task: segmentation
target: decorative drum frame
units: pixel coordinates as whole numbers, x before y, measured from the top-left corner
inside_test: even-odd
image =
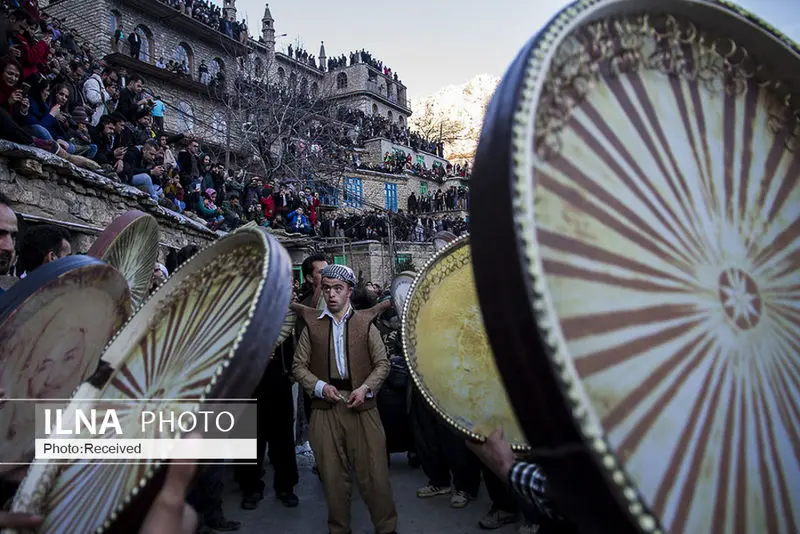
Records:
[[[505,394],[500,377],[491,360],[489,369],[483,366],[481,360],[491,349],[487,346],[483,354],[471,355],[471,362],[459,366],[459,385],[464,387],[471,372],[484,372],[481,376],[481,382],[473,383],[473,389],[468,392],[470,399],[483,396],[482,415],[493,414],[481,423],[493,422],[492,426],[482,433],[472,426],[478,422],[466,412],[475,414],[477,410],[465,408],[460,416],[453,407],[445,408],[441,398],[437,399],[420,372],[417,353],[419,342],[418,322],[425,306],[431,302],[431,293],[444,285],[451,276],[466,268],[472,270],[470,259],[470,235],[464,235],[449,244],[430,258],[413,282],[406,299],[402,315],[402,343],[404,356],[415,385],[427,403],[442,419],[447,425],[471,441],[484,442],[499,423],[509,434],[518,435],[519,439],[509,438],[513,449],[521,453],[530,449],[521,436],[519,424],[514,418],[513,409]],[[437,313],[436,317],[446,325],[439,324],[437,335],[446,337],[448,331],[452,332],[454,328],[446,328],[457,322],[447,313],[441,315]],[[476,316],[460,315],[457,320],[470,321],[483,321],[479,309]],[[483,325],[474,326],[473,330],[463,325],[459,336],[468,332],[474,333],[478,329],[484,330]],[[470,341],[488,344],[485,331]],[[481,346],[471,347],[480,352]],[[436,299],[437,305],[443,302]]]
[[[107,262],[121,272],[127,279],[131,288],[131,298],[135,309],[149,296],[150,284],[158,257],[159,235],[158,223],[153,216],[138,210],[133,210],[125,213],[115,219],[98,237],[90,248],[87,254]]]
[[[657,459],[631,466],[633,447],[619,448],[598,409],[613,413],[613,403],[601,407],[583,382],[588,359],[579,367],[574,360],[576,328],[594,331],[557,313],[570,286],[552,281],[557,266],[553,251],[559,248],[576,254],[577,246],[551,231],[544,240],[538,225],[555,220],[546,202],[538,203],[537,187],[560,192],[566,216],[611,206],[618,221],[637,232],[647,225],[622,203],[614,204],[629,184],[612,194],[593,183],[605,176],[599,165],[585,179],[575,171],[573,183],[553,178],[555,162],[564,149],[574,158],[580,146],[563,131],[580,128],[586,136],[582,157],[591,152],[600,158],[626,150],[607,140],[621,134],[600,119],[614,112],[613,97],[623,102],[630,124],[635,124],[666,163],[663,170],[653,164],[639,174],[632,159],[610,157],[602,160],[620,176],[637,175],[680,174],[679,164],[695,164],[690,155],[670,163],[665,141],[674,148],[686,137],[706,140],[711,136],[697,124],[717,120],[720,107],[703,116],[703,106],[713,104],[703,91],[718,91],[734,102],[724,149],[730,181],[719,181],[728,192],[731,213],[758,189],[750,188],[738,169],[748,165],[768,169],[764,155],[736,147],[757,127],[775,137],[772,159],[795,153],[782,162],[783,185],[764,184],[762,202],[797,203],[797,156],[800,109],[800,48],[777,30],[731,3],[713,0],[654,1],[645,3],[629,0],[578,0],[561,11],[524,47],[507,72],[488,108],[473,174],[471,227],[476,278],[487,330],[516,413],[563,509],[583,532],[692,534],[711,521],[716,532],[753,531],[797,533],[800,522],[796,499],[800,486],[796,458],[773,447],[755,482],[746,466],[759,463],[750,450],[770,450],[761,431],[768,417],[797,443],[798,391],[783,381],[783,408],[740,422],[731,410],[730,431],[742,434],[723,438],[726,449],[691,455],[691,466],[668,462],[673,451],[663,449],[662,465],[669,466],[661,485],[682,482],[670,492],[654,491]],[[749,329],[766,305],[750,275],[735,268],[714,273],[706,293],[709,299],[718,298],[731,328]],[[666,74],[661,99],[689,103],[675,105],[673,118],[654,119],[658,102],[648,103],[648,83],[623,80],[608,88],[615,72],[621,79],[647,66]],[[705,468],[718,490],[699,493],[682,478]],[[736,287],[757,299],[756,316],[747,308],[730,316],[739,304],[724,299]],[[693,111],[700,113],[683,134],[662,138],[658,127],[672,127]],[[680,199],[690,195],[703,175],[698,171],[672,193]],[[778,246],[796,246],[798,233],[774,233]],[[699,148],[698,166],[704,170],[719,153]],[[737,398],[731,394],[707,410],[728,409]],[[561,225],[580,231],[585,220],[575,216]],[[693,212],[683,211],[676,224],[698,222]],[[658,195],[648,193],[636,202],[658,204]],[[694,432],[699,419],[691,414],[685,432]],[[666,385],[646,382],[639,385],[653,391]],[[637,49],[645,42],[658,42],[657,48]],[[654,405],[642,395],[642,411]],[[619,269],[601,275],[620,279]],[[652,210],[668,219],[667,207]],[[589,352],[591,341],[583,341],[582,350]],[[728,484],[742,488],[728,494]],[[681,244],[702,251],[700,244]],[[497,265],[508,266],[498,277]],[[634,315],[616,320],[635,322]],[[722,247],[739,246],[733,240]]]
[[[255,389],[268,363],[271,347],[278,338],[290,299],[292,282],[290,258],[283,246],[264,229],[254,227],[232,233],[201,250],[165,281],[109,343],[102,358],[103,365],[94,376],[80,387],[74,397],[82,401],[111,402],[140,395],[157,400],[166,394],[174,401],[193,406],[215,399],[248,398]],[[137,482],[121,489],[120,500],[104,503],[103,482],[96,479],[108,475],[104,469],[119,467],[95,464],[59,466],[49,462],[32,465],[11,506],[14,511],[44,515],[45,521],[39,532],[61,532],[66,521],[71,531],[114,532],[137,532],[165,478],[166,464],[154,460],[146,463]],[[200,350],[225,356],[213,365],[212,375],[194,361],[192,382],[184,387],[176,379],[159,378],[154,371],[170,367],[150,360],[160,354],[160,345],[169,342],[169,358],[181,358]],[[234,339],[227,335],[224,347],[214,348],[223,336],[208,341],[208,331],[191,333],[183,329],[180,336],[162,329],[179,329],[179,313],[198,312],[197,306],[205,306],[200,312],[215,315],[215,320],[237,325]],[[82,487],[84,495],[77,498],[78,488],[70,488],[70,479],[61,479],[74,466],[78,470],[71,475],[96,483],[92,488]],[[111,473],[125,484],[138,474],[125,471],[125,467]],[[81,516],[83,512],[96,514],[101,505],[108,511],[99,521]],[[243,299],[248,301],[215,310],[220,298],[229,303]],[[223,269],[222,262],[241,271],[235,275]],[[51,502],[49,495],[57,489],[61,502]],[[198,294],[196,283],[202,278],[208,282]],[[150,354],[145,359],[140,352],[144,345]],[[148,376],[134,376],[141,367]],[[199,319],[195,319],[191,331],[199,328]],[[251,295],[244,290],[254,285],[256,289]],[[58,518],[50,522],[49,513],[56,513]],[[183,398],[169,393],[179,389]],[[253,273],[250,279],[242,278],[243,273]],[[228,310],[237,316],[223,317]],[[81,509],[72,512],[73,504]],[[153,341],[142,344],[149,336]]]

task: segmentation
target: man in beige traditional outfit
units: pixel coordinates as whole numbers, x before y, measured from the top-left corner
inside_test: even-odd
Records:
[[[322,270],[322,290],[326,306],[322,311],[306,307],[300,309],[307,326],[303,331],[296,349],[293,366],[294,377],[312,398],[312,414],[309,429],[309,440],[317,461],[328,508],[328,525],[330,534],[350,534],[352,480],[350,471],[352,466],[360,493],[368,508],[377,534],[390,534],[396,531],[397,515],[390,484],[384,432],[376,404],[376,394],[391,369],[379,331],[372,323],[375,314],[354,310],[349,302],[357,279],[350,268],[340,265],[330,265]]]

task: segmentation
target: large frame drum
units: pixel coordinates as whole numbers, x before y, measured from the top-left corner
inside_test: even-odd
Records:
[[[450,427],[472,441],[483,442],[499,425],[504,428],[506,436],[514,449],[522,451],[528,448],[501,381],[487,337],[475,287],[469,235],[457,239],[435,254],[426,264],[414,280],[405,301],[402,318],[402,339],[404,356],[416,386],[427,403]]]
[[[707,0],[656,1],[586,0],[566,7],[523,49],[503,79],[488,110],[472,180],[471,228],[478,290],[491,343],[516,413],[565,513],[586,532],[667,532],[675,534],[754,532],[800,533],[800,146],[800,52],[796,45],[756,18],[731,4]]]
[[[26,402],[17,400],[11,401],[0,410],[0,473],[3,477],[19,480],[34,456],[35,414],[36,399],[67,399],[80,383],[96,371],[104,347],[131,315],[130,292],[125,278],[113,267],[92,257],[77,255],[59,259],[41,266],[13,286],[0,299],[0,385],[9,399],[31,399]]]
[[[285,249],[265,230],[254,226],[228,235],[200,252],[180,267],[144,304],[108,345],[102,357],[104,367],[74,395],[84,407],[93,400],[99,406],[114,406],[123,427],[138,420],[138,399],[164,399],[186,410],[198,410],[205,403],[218,399],[249,398],[263,375],[289,304],[292,280],[290,259]],[[163,481],[165,464],[154,459],[142,463],[108,464],[85,461],[62,466],[47,462],[33,464],[14,499],[13,511],[41,514],[45,520],[38,533],[85,532],[136,532]],[[141,435],[141,439],[182,437],[163,432],[157,435]]]

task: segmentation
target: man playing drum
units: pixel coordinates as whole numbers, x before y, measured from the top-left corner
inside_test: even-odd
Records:
[[[390,369],[384,344],[376,327],[370,323],[375,315],[353,310],[350,301],[356,281],[352,270],[343,265],[330,265],[322,270],[322,290],[326,305],[323,311],[304,307],[302,314],[307,326],[300,337],[294,358],[293,375],[312,398],[312,415],[309,428],[309,440],[317,461],[328,508],[328,525],[330,534],[350,534],[352,480],[350,470],[352,465],[359,491],[369,510],[377,534],[390,534],[396,530],[397,516],[389,479],[384,432],[376,405],[376,396]]]

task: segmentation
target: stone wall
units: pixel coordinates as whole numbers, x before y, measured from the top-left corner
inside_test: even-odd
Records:
[[[153,215],[159,223],[162,260],[170,248],[180,248],[189,244],[204,246],[219,237],[202,224],[157,205],[146,193],[103,176],[77,167],[58,157],[38,149],[18,145],[5,141],[0,141],[0,190],[11,199],[15,211],[25,216],[31,222],[51,222],[60,224],[69,229],[73,235],[73,250],[78,253],[85,253],[99,232],[115,218],[127,211],[137,209]]]
[[[393,278],[392,269],[392,259],[387,245],[377,241],[365,241],[336,245],[328,245],[324,249],[331,263],[336,262],[343,263],[352,268],[356,274],[365,282],[371,281],[385,287],[391,284]],[[434,254],[434,249],[432,243],[395,242],[395,259],[409,258],[418,272]],[[395,266],[395,275],[400,273]]]
[[[388,139],[384,138],[375,138],[364,143],[369,152],[369,157],[373,159],[370,163],[381,163],[386,152],[392,153],[395,149],[411,155],[413,163],[418,163],[421,157],[428,169],[432,169],[434,163],[438,163],[446,167],[448,163],[446,159],[439,157],[427,152],[417,151],[408,146],[394,143]]]
[[[66,19],[68,26],[76,28],[80,34],[90,42],[96,57],[101,58],[114,52],[113,45],[112,13],[123,25],[126,37],[139,25],[146,27],[152,37],[152,53],[150,62],[153,66],[158,58],[163,57],[165,63],[175,59],[175,51],[179,44],[184,43],[192,54],[192,80],[199,81],[198,68],[202,59],[210,66],[215,59],[225,66],[226,78],[230,83],[237,68],[236,60],[224,45],[225,37],[220,36],[220,42],[216,47],[207,41],[170,29],[169,23],[146,13],[145,1],[139,10],[110,0],[67,0],[48,6],[47,11],[56,17]],[[226,136],[220,132],[226,129],[225,108],[222,103],[211,99],[206,95],[180,87],[167,81],[155,79],[142,72],[137,72],[144,77],[146,91],[162,98],[167,108],[165,114],[165,126],[168,131],[182,131],[178,124],[179,108],[188,104],[194,117],[192,131],[204,139],[222,144]],[[126,39],[120,46],[119,52],[129,55],[128,43]],[[181,16],[176,10],[175,16]]]

